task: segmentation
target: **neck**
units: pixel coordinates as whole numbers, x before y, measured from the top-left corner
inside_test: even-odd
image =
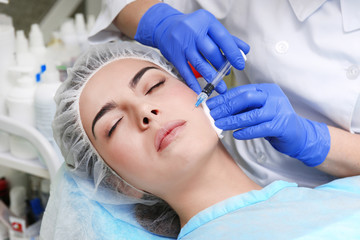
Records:
[[[248,178],[228,153],[221,143],[219,143],[219,147],[210,158],[205,166],[198,172],[194,176],[187,179],[182,184],[169,194],[163,198],[166,201],[170,204],[180,217],[181,227],[182,227],[195,215],[201,211],[211,206],[228,198],[253,190],[261,189],[261,187]]]

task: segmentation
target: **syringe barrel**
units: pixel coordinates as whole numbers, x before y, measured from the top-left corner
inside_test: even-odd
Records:
[[[222,65],[217,74],[212,82],[211,82],[214,87],[218,86],[217,85],[223,78],[226,74],[231,68],[231,65],[229,61],[227,59],[226,62]]]

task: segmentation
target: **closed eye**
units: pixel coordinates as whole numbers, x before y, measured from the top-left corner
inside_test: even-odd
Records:
[[[159,82],[150,88],[145,94],[146,95],[150,93],[156,88],[160,86],[165,83],[165,80],[163,80]]]
[[[120,118],[120,119],[116,121],[116,122],[111,128],[109,131],[107,136],[110,138],[112,134],[116,128],[118,124],[122,119],[123,117]]]

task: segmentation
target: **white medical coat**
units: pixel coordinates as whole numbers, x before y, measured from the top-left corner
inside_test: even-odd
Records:
[[[246,66],[244,71],[235,71],[236,78],[239,84],[256,83],[275,83],[279,85],[288,97],[296,112],[303,117],[354,132],[360,133],[360,13],[360,1],[355,0],[207,0],[163,0],[167,3],[185,13],[189,13],[201,8],[208,10],[217,17],[228,30],[232,34],[247,42],[251,47]],[[263,138],[244,141],[234,141],[229,138],[232,154],[238,161],[243,170],[255,181],[263,186],[279,179],[297,183],[301,186],[315,186],[330,181],[332,177],[313,168],[307,167],[297,160],[278,152]],[[118,39],[120,36],[119,31],[111,22],[125,5],[131,1],[117,0],[105,0],[100,14],[89,39],[92,43]]]

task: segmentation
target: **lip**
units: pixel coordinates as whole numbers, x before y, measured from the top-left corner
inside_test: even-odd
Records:
[[[155,143],[155,149],[159,152],[166,148],[167,146],[171,144],[178,134],[183,128],[184,124],[185,126],[186,121],[182,120],[176,120],[167,123],[161,128],[157,131],[155,138],[154,145]]]

